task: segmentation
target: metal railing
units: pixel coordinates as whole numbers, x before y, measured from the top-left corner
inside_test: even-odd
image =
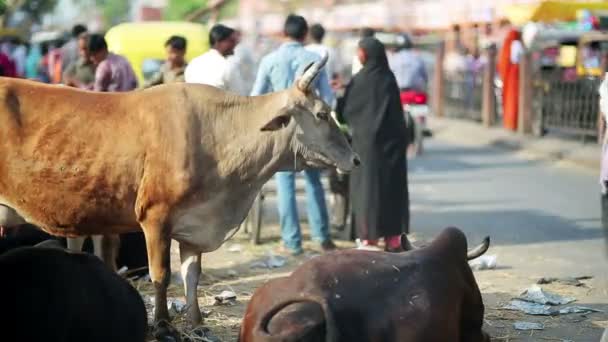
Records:
[[[569,134],[579,135],[584,139],[587,137],[597,135],[597,130],[599,107],[599,98],[598,89],[601,82],[600,78],[586,78],[573,81],[565,81],[557,79],[551,79],[537,80],[535,83],[535,100],[534,109],[540,117],[541,128],[543,133],[547,131],[557,131]]]
[[[481,122],[483,77],[483,73],[467,73],[452,75],[444,75],[444,85],[445,83],[444,98],[445,113],[447,117],[464,118]]]

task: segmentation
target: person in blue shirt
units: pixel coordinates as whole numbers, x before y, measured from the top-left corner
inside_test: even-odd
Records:
[[[303,44],[308,32],[308,24],[302,16],[288,15],[284,25],[284,34],[287,40],[280,47],[263,58],[261,62],[251,94],[253,96],[284,90],[291,87],[309,64],[320,60],[321,56],[305,49]],[[283,250],[295,255],[303,253],[300,224],[298,216],[295,189],[295,172],[277,172],[276,177],[278,197],[278,206],[283,244]],[[302,171],[306,182],[307,204],[307,210],[313,239],[317,240],[325,252],[336,248],[330,237],[327,210],[324,191],[320,179],[320,171],[311,169]],[[333,100],[333,94],[326,73],[322,71],[315,80],[315,88],[319,95],[326,103],[331,104]]]

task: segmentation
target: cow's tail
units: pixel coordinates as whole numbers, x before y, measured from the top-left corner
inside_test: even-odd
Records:
[[[481,244],[472,249],[467,252],[467,260],[472,260],[479,257],[485,253],[489,249],[490,243],[490,237],[486,236]]]
[[[271,336],[267,330],[267,327],[273,317],[274,316],[289,305],[300,303],[310,302],[318,304],[322,309],[324,315],[325,325],[325,342],[337,342],[337,326],[336,326],[333,314],[326,299],[322,297],[313,295],[304,295],[299,297],[282,301],[273,306],[268,312],[263,315],[254,329],[256,330],[255,334],[259,337],[261,337],[260,341],[271,342],[278,342],[282,341],[282,338],[278,336]]]

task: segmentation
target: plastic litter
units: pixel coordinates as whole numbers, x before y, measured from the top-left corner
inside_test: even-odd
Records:
[[[568,306],[570,307],[565,307],[559,310],[560,315],[561,314],[579,313],[583,313],[603,312],[603,311],[591,308],[579,306]]]
[[[237,253],[242,252],[243,248],[242,245],[238,244],[232,244],[228,249],[229,252]]]
[[[530,315],[551,315],[552,311],[550,306],[516,299],[501,308],[508,310],[520,311]]]
[[[547,284],[558,283],[564,285],[576,286],[579,287],[586,286],[585,284],[580,281],[583,280],[588,280],[594,278],[591,276],[581,276],[577,277],[563,277],[559,278],[553,277],[546,277],[540,278],[537,282],[538,285]]]
[[[495,255],[483,255],[469,263],[471,268],[474,270],[488,270],[495,269],[497,265],[497,256]]]
[[[269,268],[267,269],[278,268],[282,267],[287,263],[287,259],[283,257],[274,255],[270,252],[267,259],[253,262],[250,264],[250,268]]]
[[[513,327],[517,330],[529,331],[530,330],[544,330],[544,325],[541,323],[518,321],[513,324]]]
[[[236,294],[232,291],[224,290],[226,291],[223,291],[218,295],[214,297],[216,302],[212,305],[234,305],[236,300]]]
[[[555,305],[563,305],[571,303],[577,299],[570,297],[564,297],[554,293],[547,291],[543,290],[539,285],[533,285],[526,290],[517,298],[526,301],[546,305],[544,304]]]
[[[558,309],[554,308],[550,305],[546,305],[515,299],[508,304],[500,308],[506,310],[511,310],[520,311],[530,315],[552,316],[569,314],[576,313],[580,314],[585,313],[602,312],[602,311],[586,307],[578,306],[569,306]]]

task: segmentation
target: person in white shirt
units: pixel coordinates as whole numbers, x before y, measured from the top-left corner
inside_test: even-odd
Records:
[[[224,90],[239,93],[240,88],[238,73],[233,63],[228,62],[228,57],[234,54],[234,50],[239,41],[237,32],[233,29],[221,24],[217,24],[212,27],[209,36],[210,50],[202,55],[195,58],[189,63],[185,71],[185,81],[188,83],[195,83],[211,85]]]
[[[336,64],[335,54],[333,50],[327,46],[322,44],[325,34],[325,30],[321,24],[315,24],[310,27],[309,31],[309,35],[311,43],[305,46],[306,49],[319,55],[320,56],[328,55],[328,61],[324,68],[327,74],[329,80],[333,79],[334,75],[339,72],[338,68]]]

